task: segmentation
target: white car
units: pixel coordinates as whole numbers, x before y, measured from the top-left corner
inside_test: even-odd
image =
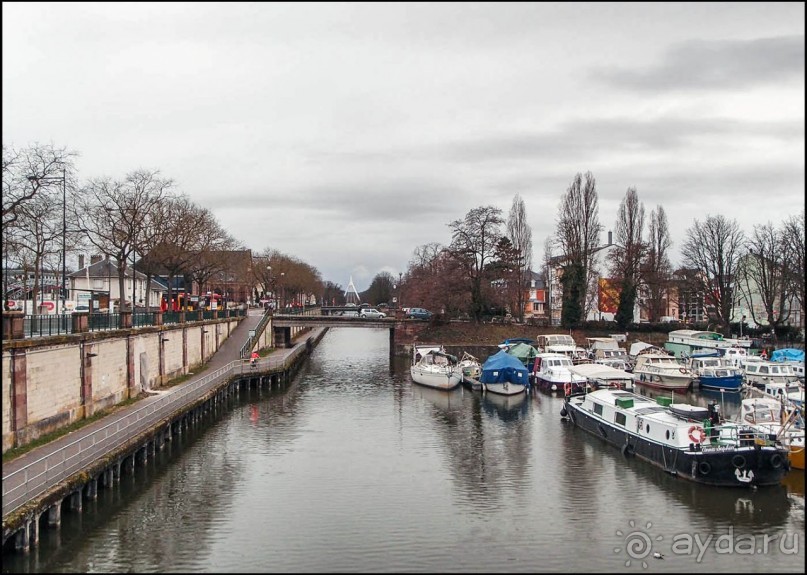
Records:
[[[374,308],[362,308],[360,314],[361,318],[376,318],[380,319],[386,317],[386,314],[383,313]]]

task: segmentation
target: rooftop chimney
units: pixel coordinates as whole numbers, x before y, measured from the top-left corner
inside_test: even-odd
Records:
[[[608,234],[608,244],[609,246],[612,245],[612,231],[609,231]]]
[[[102,256],[100,255],[91,255],[90,261],[90,265],[92,265],[98,263],[102,261]]]
[[[78,267],[79,269],[83,269],[85,267],[84,264],[84,258],[85,258],[84,254],[80,254],[78,257]]]

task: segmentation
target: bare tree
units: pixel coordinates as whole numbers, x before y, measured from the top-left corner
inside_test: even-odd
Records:
[[[729,322],[732,316],[734,300],[733,287],[738,278],[738,269],[744,249],[744,235],[735,220],[729,220],[723,215],[708,216],[704,222],[696,221],[686,232],[686,240],[682,247],[682,255],[686,264],[696,270],[702,293],[706,294],[706,304],[711,307],[714,318],[723,334],[729,337],[730,333]]]
[[[87,231],[88,240],[100,253],[108,256],[117,266],[121,309],[125,300],[125,278],[128,262],[136,247],[140,245],[148,214],[153,213],[164,199],[174,182],[160,178],[158,171],[137,170],[127,175],[123,181],[114,181],[108,178],[92,180],[78,197],[73,207],[75,217],[81,228]]]
[[[648,245],[646,255],[643,262],[640,281],[644,288],[647,295],[647,307],[650,322],[657,322],[665,313],[672,271],[669,255],[669,250],[672,244],[666,214],[662,206],[658,206],[650,215]]]
[[[753,300],[760,301],[764,317],[757,317],[755,306],[749,305],[752,320],[758,324],[766,324],[773,328],[784,325],[789,318],[791,304],[789,293],[791,285],[790,275],[785,265],[786,256],[781,232],[769,222],[763,225],[755,225],[753,233],[747,242],[747,255],[743,258],[739,276],[738,289],[749,304]]]
[[[793,215],[785,220],[782,231],[782,244],[785,255],[784,262],[790,284],[790,289],[798,302],[800,312],[799,323],[800,327],[804,328],[805,292],[805,275],[807,271],[805,267],[805,212],[803,208],[801,214]]]
[[[512,203],[506,226],[508,236],[512,245],[519,257],[514,276],[517,288],[515,296],[513,313],[519,320],[523,322],[532,263],[532,231],[527,222],[525,203],[517,193]]]
[[[486,277],[486,271],[487,265],[494,257],[496,246],[501,236],[500,226],[503,222],[500,209],[493,206],[486,206],[472,209],[468,212],[463,220],[456,220],[448,225],[452,230],[452,241],[447,250],[451,258],[455,260],[466,282],[466,286],[470,294],[471,316],[479,323],[485,305],[483,288],[486,280],[491,279]]]
[[[54,202],[58,194],[58,203],[61,203],[61,195],[49,188],[43,188],[35,196],[17,206],[14,223],[19,231],[16,247],[23,252],[21,256],[23,261],[29,261],[33,263],[34,276],[32,300],[34,305],[39,297],[44,302],[42,275],[47,261],[59,257],[61,253],[61,246],[59,240],[62,234],[62,225],[61,210],[53,210]],[[35,304],[32,312],[37,315],[37,308]],[[57,266],[50,265],[51,270]],[[50,292],[53,293],[53,285]]]
[[[225,263],[214,253],[228,247],[226,243],[228,236],[220,227],[211,211],[194,203],[185,194],[165,199],[160,208],[160,220],[163,228],[162,241],[149,252],[149,259],[158,263],[168,276],[168,302],[172,300],[174,278],[187,276],[189,280],[194,276],[197,281],[207,274],[211,275]]]
[[[78,154],[63,148],[57,148],[52,145],[42,145],[36,144],[17,150],[3,144],[3,182],[2,205],[2,224],[4,228],[14,222],[18,216],[18,208],[26,202],[31,200],[42,190],[50,187],[50,183],[65,177],[69,180],[74,170],[73,160]]]
[[[645,212],[643,204],[639,201],[637,192],[635,187],[629,187],[619,207],[616,225],[616,244],[610,255],[610,265],[612,277],[619,282],[620,288],[619,301],[615,319],[618,325],[624,328],[634,320],[633,312],[638,294],[640,265],[646,249],[643,239],[643,233]]]
[[[596,182],[591,172],[587,172],[583,183],[583,176],[578,173],[564,195],[559,211],[556,235],[558,245],[564,257],[563,275],[561,279],[564,291],[564,299],[561,323],[565,326],[569,327],[584,319],[586,314],[588,288],[596,279],[594,272],[594,256],[602,228],[598,215],[598,197],[596,189]]]

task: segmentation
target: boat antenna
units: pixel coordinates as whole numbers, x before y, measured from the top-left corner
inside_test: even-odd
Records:
[[[724,393],[725,389],[721,387],[720,389],[721,395],[721,407],[720,405],[721,410],[721,414],[725,413],[724,408]]]

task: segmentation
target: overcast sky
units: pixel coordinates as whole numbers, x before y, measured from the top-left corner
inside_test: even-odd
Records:
[[[523,198],[532,232],[534,269],[541,264],[544,240],[555,232],[559,202],[578,171],[596,177],[604,243],[628,187],[635,186],[647,213],[661,204],[672,228],[674,266],[680,263],[679,249],[693,220],[723,213],[750,234],[755,224],[778,223],[804,209],[805,3],[563,3],[497,4],[65,3],[3,2],[3,144],[18,147],[47,142],[76,151],[79,178],[120,177],[138,168],[157,169],[197,203],[209,208],[233,236],[257,252],[269,247],[303,260],[346,289],[351,275],[358,290],[365,290],[377,272],[404,273],[416,246],[450,243],[449,224],[477,206],[494,205],[507,216],[516,193]]]

